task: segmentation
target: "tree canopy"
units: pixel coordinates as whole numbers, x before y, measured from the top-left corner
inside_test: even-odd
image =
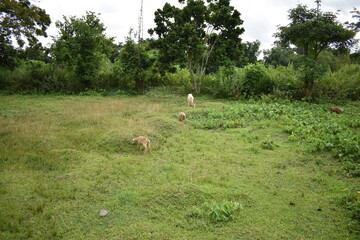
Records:
[[[131,38],[131,34],[129,34],[123,47],[120,52],[116,62],[120,67],[119,71],[125,79],[127,87],[129,87],[138,91],[144,90],[145,87],[146,71],[152,64],[153,60],[145,51],[144,47],[140,44],[136,44],[134,40]]]
[[[107,38],[105,34],[105,27],[103,23],[101,23],[97,15],[93,12],[87,12],[87,14],[81,18],[71,17],[65,17],[63,22],[57,20],[56,25],[59,29],[60,35],[55,41],[52,47],[52,52],[57,63],[66,65],[68,68],[72,69],[79,80],[79,91],[87,88],[91,88],[91,80],[95,77],[100,65],[102,55],[111,56],[113,38]]]
[[[315,9],[308,9],[306,5],[297,4],[297,7],[289,10],[289,19],[291,22],[286,26],[281,26],[277,29],[279,30],[275,35],[283,45],[287,45],[291,44],[295,45],[300,53],[313,58],[316,60],[321,51],[330,47],[337,48],[350,48],[355,42],[355,30],[346,29],[337,19],[337,16],[331,12],[322,12],[319,8],[320,1],[317,1],[319,7]]]
[[[158,49],[159,57],[159,63],[163,69],[169,70],[176,64],[184,66],[191,72],[195,91],[200,93],[201,85],[201,80],[206,71],[207,67],[210,62],[214,65],[221,65],[234,63],[240,59],[243,47],[240,36],[245,30],[239,26],[244,22],[240,18],[240,13],[230,5],[230,0],[207,0],[206,2],[201,0],[179,0],[180,3],[184,4],[183,8],[179,8],[166,3],[162,9],[158,9],[155,13],[155,21],[156,27],[149,30],[150,35],[156,33],[159,38],[153,42],[152,46]]]
[[[12,38],[16,39],[17,43],[20,47],[24,46],[26,39],[30,45],[35,45],[38,41],[36,37],[39,36],[47,36],[46,30],[51,22],[49,15],[42,9],[34,5],[28,0],[1,0],[0,3],[0,66],[7,66],[12,65],[13,62],[11,58],[13,58],[15,54],[14,48],[12,42]]]
[[[260,48],[261,42],[258,40],[253,41],[255,42],[251,42],[247,41],[244,45],[245,45],[244,54],[244,58],[245,64],[249,63],[253,64],[257,63],[258,59],[258,57],[260,54]]]

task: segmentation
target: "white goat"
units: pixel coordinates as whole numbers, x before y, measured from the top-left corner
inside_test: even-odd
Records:
[[[188,102],[188,106],[196,108],[195,107],[194,98],[192,94],[188,94],[187,100]]]

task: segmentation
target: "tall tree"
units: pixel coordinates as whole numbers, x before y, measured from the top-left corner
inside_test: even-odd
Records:
[[[24,46],[26,39],[31,45],[35,45],[38,41],[36,37],[39,36],[47,37],[46,30],[51,22],[49,15],[42,9],[34,5],[28,0],[1,0],[0,3],[0,66],[5,66],[12,65],[12,58],[15,56],[16,52],[11,39],[15,39],[20,47]]]
[[[261,43],[259,40],[255,40],[257,41],[251,42],[247,41],[245,44],[244,54],[244,58],[246,58],[246,61],[249,63],[253,64],[257,63],[258,59],[257,59],[260,53],[260,47]]]
[[[331,12],[322,12],[320,9],[321,0],[316,0],[317,8],[313,9],[308,9],[306,5],[297,4],[297,7],[289,10],[289,19],[291,22],[286,26],[281,26],[277,29],[279,30],[275,35],[280,41],[284,45],[292,44],[299,48],[302,54],[309,56],[316,60],[318,57],[321,51],[330,47],[337,48],[350,48],[355,42],[355,31],[347,29],[337,20],[337,16]]]
[[[119,72],[122,76],[122,80],[125,81],[125,85],[130,88],[140,91],[144,90],[146,81],[145,81],[147,73],[147,69],[152,65],[153,61],[150,56],[146,53],[144,48],[142,44],[138,43],[137,45],[132,37],[131,39],[131,34],[132,30],[130,30],[130,33],[126,40],[125,44],[122,48],[117,59],[116,63],[119,67]]]
[[[349,28],[354,30],[358,32],[359,30],[360,32],[360,11],[356,8],[349,12],[352,14],[352,18],[357,19],[357,21],[353,22],[347,22],[345,23],[348,27]]]
[[[287,66],[291,63],[294,63],[296,59],[297,56],[293,50],[288,48],[281,47],[280,45],[275,46],[269,50],[264,50],[264,63],[267,65],[280,66],[278,65]]]
[[[165,69],[169,70],[176,64],[184,66],[191,72],[194,86],[194,89],[198,94],[201,90],[201,81],[210,62],[214,65],[236,63],[241,58],[243,45],[242,46],[240,36],[245,30],[239,26],[244,22],[240,19],[240,13],[230,5],[230,0],[207,0],[206,3],[202,0],[179,0],[179,3],[183,4],[183,8],[179,8],[166,3],[162,9],[158,9],[155,13],[155,21],[156,27],[148,31],[151,35],[155,33],[158,35],[158,39],[153,41],[153,46],[158,49],[159,55],[159,61]]]
[[[105,34],[106,29],[103,23],[100,22],[98,15],[93,12],[87,12],[86,16],[80,18],[72,17],[65,17],[63,22],[57,20],[56,25],[60,31],[60,36],[54,39],[54,43],[52,47],[52,52],[55,57],[55,61],[59,64],[62,64],[73,70],[79,82],[77,87],[80,91],[88,88],[92,88],[92,83],[99,69],[103,54],[109,57],[112,51],[113,42],[113,38],[107,38]]]

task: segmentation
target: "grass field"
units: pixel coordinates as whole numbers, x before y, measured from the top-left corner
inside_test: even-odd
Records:
[[[277,119],[265,116],[261,118],[245,116],[227,123],[230,127],[215,127],[214,122],[205,122],[210,113],[220,112],[234,105],[245,108],[257,106],[257,102],[239,103],[196,98],[196,109],[187,107],[186,96],[150,94],[136,97],[118,96],[109,97],[89,96],[0,96],[0,239],[332,239],[356,239],[360,236],[350,230],[350,213],[342,203],[345,195],[354,193],[359,190],[359,179],[347,177],[342,164],[327,151],[311,152],[300,138],[290,139],[289,129]],[[143,154],[131,143],[131,139],[140,135],[148,136],[152,142],[152,154]],[[342,115],[331,115],[324,110],[324,115],[334,118],[358,117],[358,111],[354,116],[346,112]],[[186,112],[188,118],[185,123],[179,122],[175,116],[181,111]],[[98,216],[101,209],[108,210],[108,215],[103,217]],[[359,103],[354,103],[347,108],[359,109]],[[201,128],[202,124],[208,124],[213,127]]]

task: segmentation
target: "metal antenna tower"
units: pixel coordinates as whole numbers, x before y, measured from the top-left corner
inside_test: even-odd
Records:
[[[141,42],[143,39],[143,0],[141,0],[141,6],[139,19],[138,22],[139,20],[138,27],[138,43],[142,43]]]

